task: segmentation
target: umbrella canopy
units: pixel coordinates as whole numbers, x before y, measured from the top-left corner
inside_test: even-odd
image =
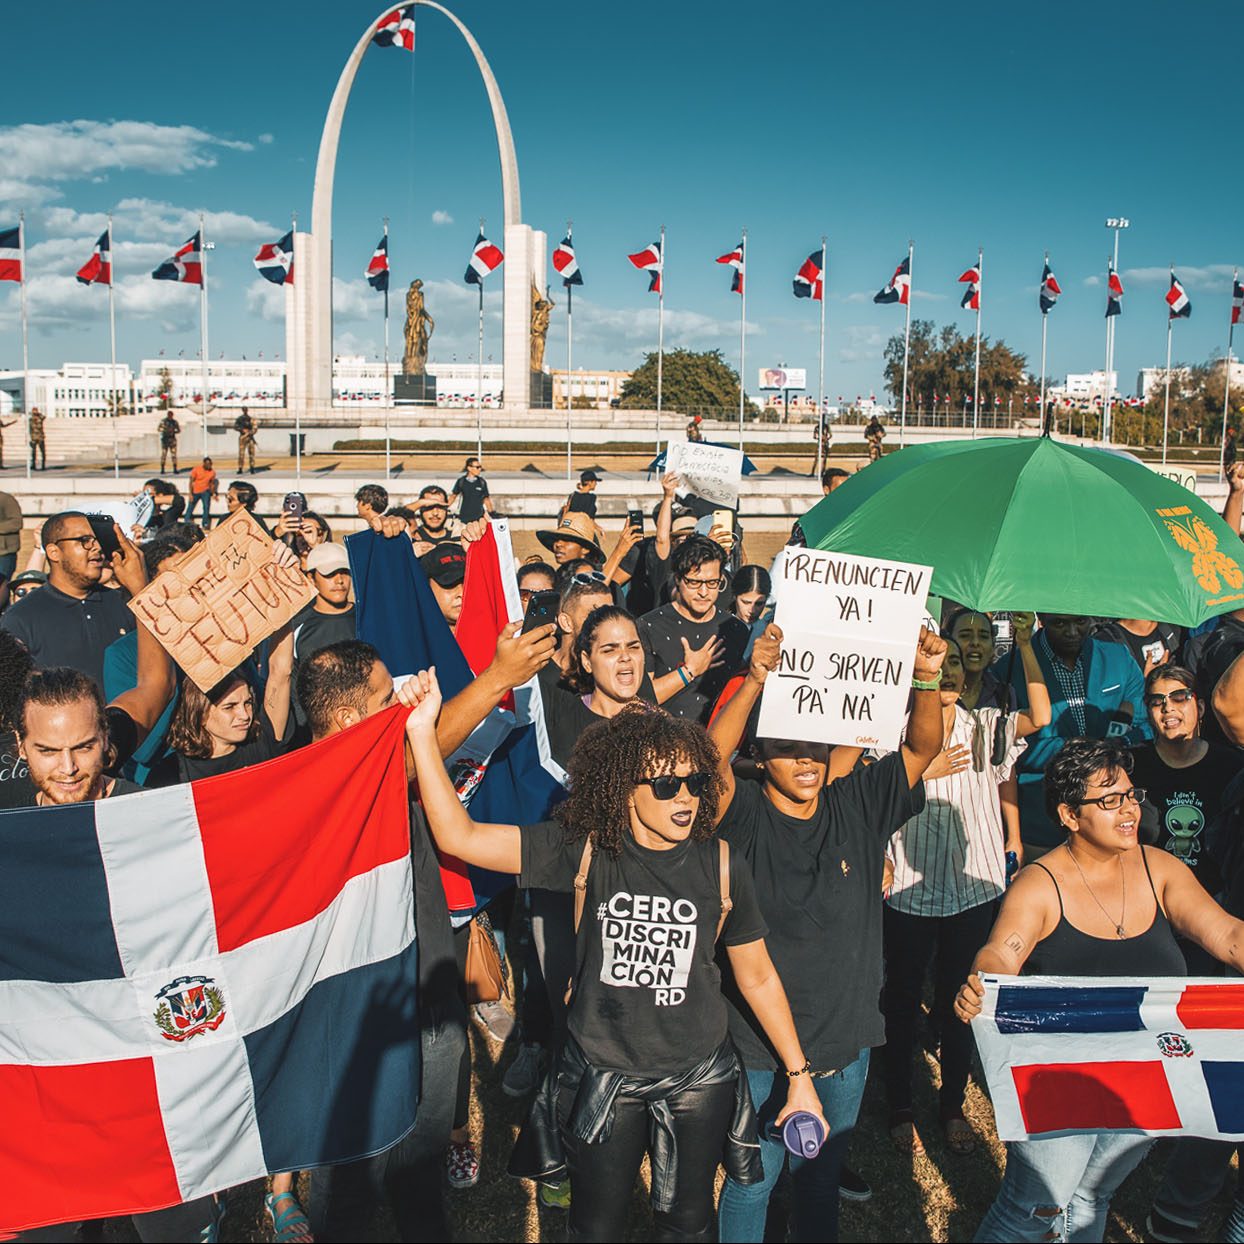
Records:
[[[979,610],[1028,609],[1101,616],[1146,618],[1189,626],[1244,605],[1244,545],[1217,514],[1185,488],[1118,454],[1064,445],[1044,437],[1033,439],[994,438],[911,446],[869,465],[815,505],[800,522],[810,547],[933,565],[932,592]]]

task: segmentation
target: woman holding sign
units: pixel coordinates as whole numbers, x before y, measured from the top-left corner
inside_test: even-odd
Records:
[[[719,833],[752,867],[760,910],[769,929],[769,950],[787,987],[797,1031],[813,1067],[813,1085],[830,1125],[829,1138],[814,1160],[791,1157],[795,1193],[790,1234],[793,1240],[837,1241],[840,1170],[863,1092],[871,1048],[884,1040],[879,1005],[882,957],[882,877],[884,846],[894,831],[924,806],[920,776],[941,750],[943,735],[939,687],[947,643],[922,629],[912,669],[913,706],[903,747],[875,764],[856,769],[859,750],[788,739],[761,739],[758,744],[762,783],[736,782],[730,764],[768,676],[779,665],[782,631],[772,623],[754,644],[747,678],[713,721],[710,733],[719,753],[718,774],[723,787]],[[727,982],[731,1035],[742,1057],[760,1118],[764,1182],[748,1187],[728,1177],[720,1202],[719,1223],[721,1241],[762,1241],[769,1197],[782,1171],[786,1149],[766,1131],[782,1101],[780,1066],[765,1034],[738,1002],[737,982]]]

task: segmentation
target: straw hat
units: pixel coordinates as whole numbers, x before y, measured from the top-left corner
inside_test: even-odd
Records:
[[[580,543],[584,549],[584,556],[596,561],[603,561],[604,555],[597,538],[595,524],[588,514],[578,511],[568,511],[555,529],[538,531],[536,536],[541,543],[552,552],[555,541],[568,540]]]

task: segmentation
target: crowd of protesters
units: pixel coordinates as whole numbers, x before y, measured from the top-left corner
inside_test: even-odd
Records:
[[[21,514],[0,504],[0,808],[76,803],[227,773],[341,732],[397,702],[406,707],[423,1088],[415,1127],[395,1148],[351,1165],[310,1172],[305,1205],[296,1172],[274,1174],[264,1202],[276,1240],[361,1239],[384,1204],[402,1240],[451,1239],[444,1190],[480,1180],[479,1137],[471,1133],[469,1022],[508,1047],[503,1091],[531,1105],[510,1171],[537,1180],[540,1205],[565,1211],[571,1240],[624,1239],[641,1161],[649,1156],[655,1239],[760,1241],[782,1170],[791,1173],[789,1239],[836,1241],[841,1197],[867,1201],[872,1189],[846,1162],[874,1052],[896,1149],[915,1155],[936,1126],[953,1161],[980,1141],[964,1110],[983,972],[1118,976],[1212,975],[1244,972],[1244,609],[1187,634],[1159,619],[1100,619],[1041,612],[991,616],[948,603],[917,641],[908,721],[898,751],[882,753],[756,735],[756,705],[782,653],[769,569],[746,561],[744,527],[664,477],[658,504],[607,534],[596,512],[597,473],[586,471],[558,515],[535,534],[545,552],[509,567],[530,624],[502,631],[491,666],[446,701],[431,670],[397,685],[376,649],[357,639],[350,556],[323,517],[287,497],[270,529],[275,561],[305,573],[315,600],[207,693],[185,678],[125,602],[204,538],[220,486],[207,458],[191,474],[191,506],[172,482],[149,480],[150,519],[129,530],[75,510],[45,520],[30,564],[17,574]],[[1149,1152],[1151,1139],[1126,1131],[1011,1142],[997,1198],[977,1231],[978,1240],[1101,1240],[1113,1193]],[[552,757],[568,775],[551,820],[529,825],[475,823],[452,785],[444,762],[511,690],[535,680]],[[357,517],[381,539],[406,541],[450,632],[460,623],[468,552],[497,512],[479,459],[471,457],[450,490],[431,484],[398,505],[378,483],[357,490]],[[486,913],[510,957],[514,1001],[469,1005],[461,982],[469,926],[453,927],[437,862],[442,854],[517,878]],[[1196,1239],[1230,1172],[1231,1144],[1182,1137],[1172,1147],[1146,1229],[1155,1240]],[[141,1239],[217,1239],[222,1197],[134,1217]],[[622,972],[622,938],[662,948],[678,968],[668,989]],[[917,1052],[926,1040],[941,1063],[937,1120],[921,1119],[912,1099]],[[776,1129],[797,1110],[815,1116],[829,1136],[814,1158],[788,1155]],[[225,489],[225,509],[260,515],[256,486],[238,479]],[[1225,520],[1241,529],[1244,471],[1233,465]],[[1221,1238],[1244,1241],[1244,1195],[1237,1197]],[[830,468],[821,481],[828,494],[846,474]]]

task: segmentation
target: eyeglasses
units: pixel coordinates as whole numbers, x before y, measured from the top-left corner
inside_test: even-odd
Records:
[[[95,534],[68,537],[62,537],[52,542],[59,544],[64,543],[75,542],[80,544],[84,550],[89,550],[94,547],[100,547],[100,541]]]
[[[1133,801],[1139,805],[1146,801],[1147,789],[1139,787],[1134,787],[1126,791],[1120,792],[1111,792],[1103,796],[1094,798],[1087,798],[1080,801],[1081,805],[1092,804],[1099,805],[1102,809],[1110,811],[1118,810],[1126,801]]]
[[[682,582],[693,591],[720,591],[726,586],[726,580],[724,576],[713,579],[695,579],[682,575]]]
[[[692,798],[700,798],[713,775],[707,772],[699,771],[683,776],[668,774],[655,777],[639,779],[639,783],[650,787],[656,799],[663,802],[674,799],[684,785]]]
[[[607,584],[607,580],[602,572],[594,570],[589,572],[580,572],[573,575],[570,583],[575,586],[595,586]]]
[[[1148,709],[1162,709],[1168,699],[1175,704],[1183,704],[1194,698],[1195,690],[1188,688],[1183,688],[1167,693],[1155,693],[1147,694],[1144,698],[1144,703]]]

